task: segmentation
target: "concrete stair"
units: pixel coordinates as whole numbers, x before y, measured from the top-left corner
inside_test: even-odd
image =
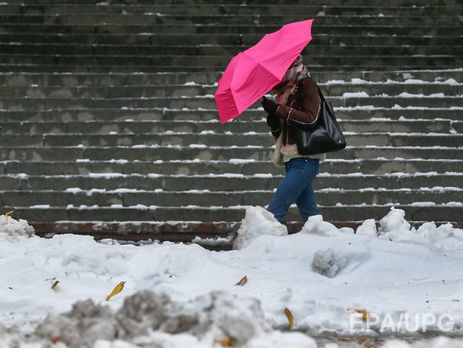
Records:
[[[292,21],[314,18],[313,40],[304,51],[305,60],[328,100],[332,102],[349,144],[344,151],[329,154],[315,183],[318,204],[325,219],[341,226],[355,227],[365,219],[383,217],[392,206],[406,210],[407,219],[417,224],[423,221],[450,222],[463,227],[463,75],[461,29],[462,1],[415,1],[414,6],[403,0],[389,2],[357,0],[345,5],[339,0],[315,1],[250,1],[246,4],[229,1],[144,1],[72,2],[32,0],[0,2],[0,147],[0,203],[4,212],[15,209],[14,217],[31,220],[39,234],[72,232],[134,240],[151,239],[198,242],[215,248],[228,248],[248,205],[266,206],[284,173],[270,163],[274,144],[258,101],[233,122],[220,125],[213,96],[220,75],[232,56],[257,42],[266,33]],[[290,210],[291,233],[301,227],[295,207]]]

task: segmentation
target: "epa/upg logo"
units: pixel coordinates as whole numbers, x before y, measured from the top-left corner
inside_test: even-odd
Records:
[[[449,332],[454,329],[454,319],[452,315],[448,313],[437,315],[433,313],[415,313],[413,316],[406,312],[396,312],[392,313],[386,312],[380,315],[373,313],[364,313],[356,312],[350,314],[349,323],[350,332],[354,333],[363,332],[372,330],[378,332],[400,333],[423,332],[431,331]]]

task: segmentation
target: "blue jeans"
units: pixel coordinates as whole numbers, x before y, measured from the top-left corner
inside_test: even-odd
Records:
[[[315,215],[319,215],[312,185],[312,181],[318,173],[319,169],[319,160],[308,158],[296,158],[285,163],[286,175],[283,179],[273,197],[267,209],[280,223],[285,224],[285,216],[290,206],[295,202],[304,223],[305,223],[310,216]]]

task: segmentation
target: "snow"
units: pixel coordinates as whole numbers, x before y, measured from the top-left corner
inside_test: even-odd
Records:
[[[353,334],[350,322],[353,308],[360,308],[382,318],[390,315],[397,325],[398,313],[439,315],[447,314],[452,317],[455,333],[463,323],[463,315],[460,310],[463,293],[463,272],[460,266],[463,261],[463,231],[448,224],[437,226],[430,221],[415,229],[407,221],[403,210],[391,208],[390,212],[377,223],[372,219],[366,219],[356,231],[349,228],[338,229],[320,216],[311,217],[299,233],[288,235],[285,226],[281,225],[263,207],[249,207],[239,229],[234,251],[211,252],[195,244],[155,243],[137,246],[121,244],[111,240],[97,242],[89,236],[71,235],[57,235],[49,239],[37,237],[26,221],[0,215],[0,258],[2,265],[0,296],[0,322],[11,329],[0,330],[0,339],[5,342],[19,339],[40,342],[58,337],[62,345],[81,346],[86,342],[99,340],[98,347],[122,346],[127,347],[145,342],[148,346],[173,347],[211,347],[215,341],[231,337],[236,344],[245,347],[316,347],[314,341],[304,333],[278,331],[287,329],[288,321],[283,311],[286,307],[293,313],[295,330],[317,335],[327,331],[335,331],[341,334]],[[121,280],[126,282],[124,289],[107,302],[106,297]],[[373,334],[377,327],[367,330],[366,323],[360,322],[361,334]],[[234,285],[245,276],[248,281],[243,285]],[[439,329],[436,323],[430,323],[428,329]],[[59,280],[54,291],[50,285]]]
[[[127,175],[126,174],[118,173],[88,173],[88,176],[92,178],[107,178],[105,179],[116,178],[127,177]]]
[[[241,249],[256,238],[263,235],[279,236],[288,235],[287,228],[274,219],[273,214],[260,207],[254,207],[246,210],[246,214],[241,226],[240,227],[237,232],[237,236],[234,243],[234,249]]]
[[[314,253],[312,264],[312,270],[322,275],[330,278],[334,278],[338,273],[344,269],[348,262],[346,255],[337,253],[329,248],[325,250],[319,250]]]
[[[426,81],[418,79],[413,78],[409,76],[406,77],[404,81],[400,81],[388,79],[385,81],[370,81],[358,78],[353,78],[349,81],[341,80],[329,80],[323,84],[326,85],[338,85],[353,84],[358,85],[362,84],[375,85],[386,85],[397,84],[402,85],[406,84],[411,85],[425,84],[430,85],[461,85],[461,83],[452,78],[442,81],[437,78],[433,81]]]
[[[50,207],[50,205],[46,204],[42,204],[44,205],[34,205],[30,206],[30,208],[35,209],[49,209]]]
[[[343,93],[342,97],[345,98],[362,98],[369,97],[368,93],[364,92],[365,91],[362,91],[358,92],[347,92]]]
[[[407,98],[442,98],[447,97],[442,93],[436,93],[428,95],[420,94],[413,94],[405,92],[403,92],[396,96],[394,97]]]
[[[19,219],[19,221],[5,215],[0,215],[0,237],[5,239],[24,236],[31,236],[35,233],[33,227],[28,224],[26,220]]]
[[[75,193],[75,194],[84,191],[80,188],[76,187],[70,187],[72,188],[68,188],[65,190],[66,192]]]
[[[243,164],[256,162],[256,160],[254,159],[244,159],[236,158],[232,158],[228,161],[232,164]]]

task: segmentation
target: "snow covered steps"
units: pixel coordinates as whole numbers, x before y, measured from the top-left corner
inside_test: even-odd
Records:
[[[221,244],[215,247],[226,248],[223,238],[231,239],[247,206],[267,204],[283,173],[270,163],[273,143],[261,109],[256,104],[235,122],[221,126],[214,110],[198,108],[92,108],[88,106],[78,110],[53,108],[39,111],[10,110],[7,105],[1,112],[5,116],[4,129],[0,139],[4,151],[0,155],[2,206],[32,221],[42,234],[52,231],[91,233],[103,238],[110,236],[137,240],[152,238],[184,241],[221,236]],[[329,155],[315,184],[318,202],[325,219],[354,227],[356,222],[384,216],[392,205],[403,208],[414,222],[427,220],[460,222],[463,197],[462,177],[463,171],[461,107],[446,104],[462,102],[460,70],[431,71],[411,71],[379,76],[369,73],[333,73],[336,79],[318,80],[334,106],[349,143],[347,150]],[[132,92],[109,84],[98,91],[93,86],[95,75],[77,75],[81,82],[65,89],[86,96],[92,91],[100,94],[102,100],[116,100],[127,92],[135,102],[135,94],[146,95],[156,89],[173,90],[172,85],[156,82],[145,87],[137,84]],[[58,94],[55,99],[65,105],[69,98],[57,84],[30,87],[28,80],[46,79],[43,75],[25,74],[17,78],[15,86],[0,91],[6,98],[31,99],[19,97],[21,90],[32,95],[43,94],[37,101],[46,103],[50,94]],[[176,80],[180,90],[194,92],[179,98],[193,101],[213,91],[216,74],[194,76],[201,82],[187,81],[187,76],[168,74],[163,81]],[[132,74],[120,74],[109,78],[120,80],[135,78]],[[295,207],[290,210],[290,220],[299,220]],[[389,107],[378,105],[380,99],[391,99]],[[148,73],[145,77],[157,82],[160,76]],[[415,106],[432,97],[431,106]],[[382,91],[390,91],[396,95],[376,97]],[[52,79],[59,81],[59,75],[65,81],[65,75],[55,74]],[[295,231],[300,225],[293,223],[290,228]],[[351,99],[357,100],[350,106],[345,106]],[[12,75],[1,75],[11,81]],[[411,98],[415,105],[406,105]]]
[[[403,0],[389,2],[358,0],[348,6],[339,0],[289,1],[267,1],[246,6],[230,0],[185,2],[181,1],[114,1],[97,3],[90,1],[12,1],[0,2],[0,133],[0,215],[13,209],[16,218],[28,219],[40,234],[71,232],[135,240],[152,239],[213,243],[218,236],[217,248],[228,247],[248,205],[266,206],[283,173],[270,163],[273,145],[260,104],[256,103],[234,122],[220,125],[213,97],[221,72],[231,57],[286,22],[315,17],[314,39],[303,53],[314,77],[333,104],[350,146],[344,151],[328,155],[314,186],[324,219],[351,227],[366,219],[384,217],[392,205],[404,209],[410,222],[430,221],[462,223],[463,189],[463,70],[460,19],[461,1],[417,1],[413,7]],[[300,227],[295,206],[290,210],[291,232]]]

